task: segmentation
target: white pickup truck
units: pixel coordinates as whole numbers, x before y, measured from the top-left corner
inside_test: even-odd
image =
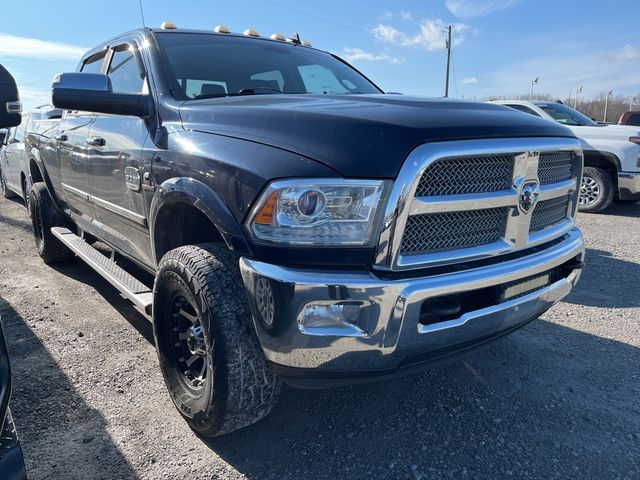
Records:
[[[570,128],[580,141],[584,152],[584,168],[579,201],[579,210],[589,212],[599,212],[608,207],[612,202],[621,203],[634,203],[640,200],[640,127],[621,125],[600,125],[586,116],[564,104],[547,101],[500,100],[491,102],[505,105],[523,112],[558,122]]]

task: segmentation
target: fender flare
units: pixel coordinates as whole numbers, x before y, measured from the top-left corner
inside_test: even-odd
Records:
[[[37,167],[55,206],[62,212],[64,211],[61,203],[56,194],[44,163],[40,157],[38,149],[34,147],[32,147],[27,156],[28,160],[27,164],[28,172],[28,179],[33,186],[33,181],[31,169],[31,161],[34,161]]]
[[[599,157],[603,158],[607,160],[614,165],[617,171],[620,172],[621,170],[621,163],[618,157],[613,153],[605,151],[597,150],[585,150],[583,151],[585,162],[585,166],[587,166],[586,161],[586,157]]]
[[[252,250],[241,224],[236,219],[220,196],[205,184],[192,178],[176,177],[167,180],[158,186],[149,208],[149,226],[153,257],[154,263],[158,263],[157,252],[156,220],[160,211],[173,205],[184,204],[194,207],[206,216],[218,231],[225,242],[228,248],[243,255],[251,255]]]

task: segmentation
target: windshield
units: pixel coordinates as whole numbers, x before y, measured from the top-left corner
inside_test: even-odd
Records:
[[[598,124],[583,114],[563,104],[555,103],[540,103],[536,105],[546,112],[558,122],[565,125],[574,126],[597,126]]]
[[[172,85],[172,95],[177,99],[183,100],[253,94],[309,93],[314,94],[377,94],[382,92],[354,69],[327,53],[289,43],[266,41],[249,38],[211,34],[183,33],[159,33],[156,36]]]

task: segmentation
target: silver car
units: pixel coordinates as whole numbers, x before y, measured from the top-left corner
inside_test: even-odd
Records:
[[[43,105],[32,111],[24,114],[21,125],[4,132],[4,136],[0,135],[0,182],[3,196],[7,198],[20,197],[28,208],[28,195],[32,183],[27,155],[25,149],[25,141],[26,133],[34,122],[41,120],[50,120],[62,118],[62,110],[54,108],[49,105]]]

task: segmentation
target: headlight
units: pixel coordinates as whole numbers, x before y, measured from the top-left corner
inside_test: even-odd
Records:
[[[271,183],[261,196],[247,222],[247,227],[258,240],[278,243],[308,245],[371,245],[377,224],[377,212],[385,191],[386,181],[319,179],[297,179]]]

